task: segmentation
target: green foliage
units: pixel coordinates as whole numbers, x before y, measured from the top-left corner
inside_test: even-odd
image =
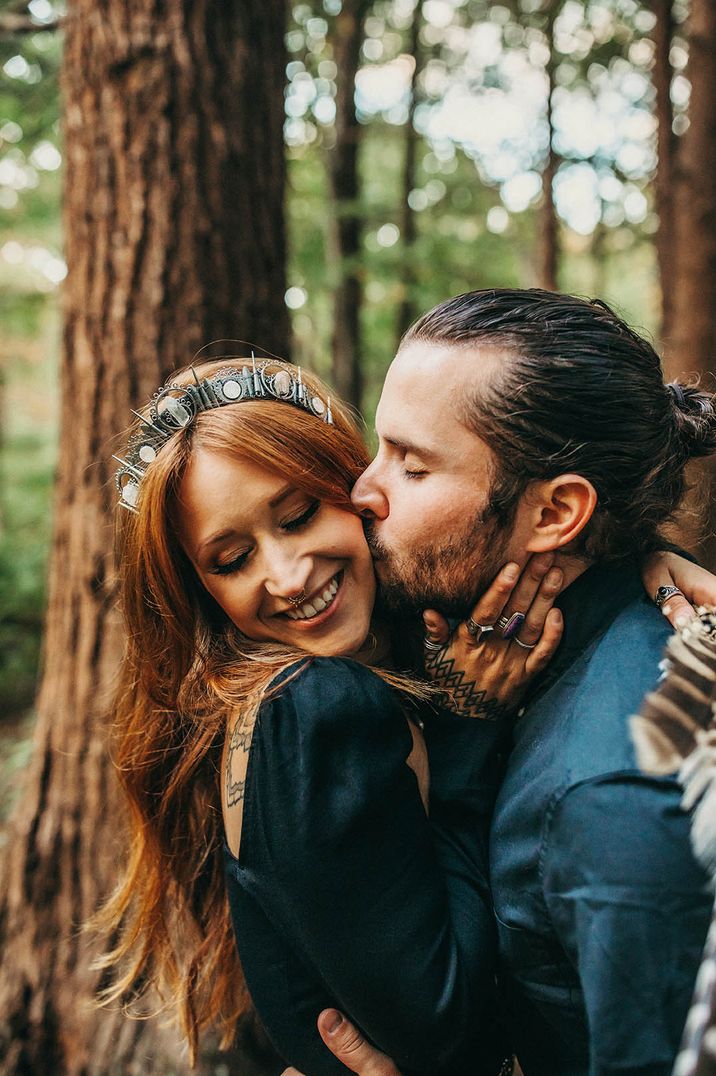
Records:
[[[55,457],[57,397],[58,284],[65,272],[61,257],[58,69],[61,51],[60,35],[39,28],[36,34],[0,37],[0,320],[3,330],[0,346],[0,713],[11,714],[27,706],[32,699],[36,681],[46,587],[46,566],[50,536],[50,499]],[[55,9],[45,0],[30,5],[37,23],[54,18]],[[19,11],[16,4],[0,4],[0,15]]]
[[[560,157],[555,191],[559,216],[562,288],[613,300],[636,325],[656,329],[659,299],[653,244],[655,222],[651,189],[654,169],[653,92],[650,81],[652,14],[646,0],[558,0],[551,53],[545,0],[434,0],[421,6],[418,57],[408,54],[415,10],[410,0],[374,0],[366,23],[356,102],[363,137],[360,149],[361,193],[357,209],[363,234],[358,269],[363,286],[362,341],[366,415],[371,420],[384,372],[396,347],[400,304],[407,298],[417,312],[448,295],[478,287],[535,285],[538,281],[542,173],[548,142],[545,89],[549,64],[554,73],[554,143]],[[60,203],[61,187],[58,78],[62,34],[39,32],[0,39],[0,374],[0,711],[27,705],[33,689],[44,597],[57,406],[58,288],[62,278]],[[287,37],[286,137],[288,161],[289,270],[296,359],[330,377],[333,291],[345,267],[335,260],[331,225],[334,212],[326,164],[335,140],[336,71],[330,40],[341,0],[303,0],[293,6]],[[415,105],[416,167],[407,193],[403,176],[414,61],[419,63]],[[402,231],[406,192],[415,217],[416,239],[409,249]],[[38,22],[52,19],[60,8],[48,0],[32,0],[30,8]],[[672,56],[678,73],[685,62],[684,42],[677,38]],[[15,0],[0,0],[0,13],[18,9]],[[684,107],[676,103],[676,129],[683,129]]]
[[[45,327],[46,348],[16,352],[13,363],[6,360],[6,372],[0,395],[4,440],[0,448],[0,711],[11,713],[27,705],[32,699],[37,669],[46,586],[46,566],[50,537],[50,506],[55,454],[56,404],[55,334]]]

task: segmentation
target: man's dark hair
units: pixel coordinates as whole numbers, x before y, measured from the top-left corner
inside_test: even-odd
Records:
[[[650,343],[630,328],[605,303],[539,290],[492,289],[467,293],[443,302],[416,321],[405,333],[400,348],[415,340],[453,346],[468,353],[476,347],[504,351],[505,363],[477,385],[470,399],[456,403],[458,417],[489,444],[499,461],[490,502],[492,512],[504,527],[511,523],[519,498],[531,481],[549,479],[568,472],[586,477],[596,489],[599,504],[578,551],[597,559],[645,552],[659,545],[658,528],[672,517],[685,492],[685,463],[690,459],[716,451],[716,418],[713,395],[690,385],[664,385],[659,357]]]

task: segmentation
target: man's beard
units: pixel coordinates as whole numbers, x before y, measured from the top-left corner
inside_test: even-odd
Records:
[[[364,520],[365,536],[374,558],[379,584],[377,600],[379,608],[393,614],[411,614],[427,608],[435,609],[447,616],[462,619],[469,615],[478,597],[484,593],[508,558],[509,529],[500,523],[489,507],[474,520],[469,522],[462,533],[420,548],[413,548],[407,556],[399,557],[388,551],[376,535],[371,520]]]

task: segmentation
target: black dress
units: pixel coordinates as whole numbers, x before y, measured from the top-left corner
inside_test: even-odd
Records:
[[[308,1076],[332,1076],[349,1071],[324,1047],[315,1025],[320,1010],[335,1006],[351,1017],[371,1041],[393,1058],[403,1074],[495,1076],[506,1053],[494,1011],[495,931],[487,878],[487,830],[500,770],[505,727],[434,713],[426,729],[432,781],[430,819],[426,817],[413,771],[405,764],[413,743],[398,693],[366,667],[345,658],[310,659],[259,711],[249,754],[239,859],[224,847],[228,894],[241,963],[255,1007],[278,1053]],[[476,750],[476,736],[485,748]]]

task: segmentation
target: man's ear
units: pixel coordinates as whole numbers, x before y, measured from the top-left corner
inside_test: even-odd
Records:
[[[576,474],[566,474],[547,481],[533,483],[525,497],[528,533],[525,549],[531,553],[551,551],[565,547],[579,536],[593,515],[598,501],[596,490],[588,479]]]

